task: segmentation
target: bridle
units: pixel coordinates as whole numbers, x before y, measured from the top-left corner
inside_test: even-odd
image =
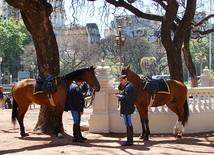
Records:
[[[89,69],[88,79],[87,77],[86,83],[88,83],[88,82],[90,78],[92,82],[92,86],[90,87],[95,86],[96,86],[96,81],[95,83],[94,78],[92,78],[93,75]]]
[[[90,78],[92,82],[92,85],[90,87],[96,86],[96,82],[95,81],[93,77],[92,79],[93,73],[92,75],[91,70],[89,70],[88,76],[86,82],[86,84],[89,80]],[[95,95],[95,91],[92,87],[93,92],[92,90],[91,100],[89,104],[86,104],[89,102],[85,103],[85,106],[84,104],[85,108],[89,108],[93,103],[93,102]],[[69,86],[67,82],[68,81],[65,76],[63,76],[59,79],[61,83],[63,83],[63,84],[67,89]],[[62,82],[62,78],[63,80],[64,82]]]
[[[85,105],[85,108],[89,108],[93,103],[93,102],[95,95],[95,91],[92,87],[92,91],[93,89],[91,100],[89,104],[85,103],[84,107]],[[87,77],[86,84],[87,82],[90,78],[92,82],[92,86],[89,87],[96,86],[96,83],[92,77],[93,76],[90,70],[89,69],[88,79]]]

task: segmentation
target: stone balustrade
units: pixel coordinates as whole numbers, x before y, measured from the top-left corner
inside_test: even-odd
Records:
[[[89,131],[97,133],[110,133],[108,132],[122,133],[126,132],[126,129],[118,107],[117,98],[113,95],[119,90],[114,87],[114,80],[110,74],[110,67],[106,66],[105,61],[102,61],[100,66],[98,66],[96,71],[98,80],[101,86],[101,91],[97,92],[94,101],[93,107],[93,111],[90,117],[89,124]],[[196,88],[188,88],[189,115],[190,113],[189,120],[185,127],[185,133],[196,133],[210,131],[214,131],[214,98],[214,87],[198,87]],[[153,107],[149,108],[149,124],[151,133],[172,133],[175,124],[177,120],[177,116],[173,112],[167,108],[167,105],[162,107]],[[134,128],[134,133],[141,133],[142,129],[140,119],[137,110],[132,116],[132,121]]]

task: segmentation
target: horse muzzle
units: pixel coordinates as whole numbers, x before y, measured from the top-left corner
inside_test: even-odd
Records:
[[[100,90],[100,86],[94,86],[94,88],[95,92],[99,92]]]
[[[119,90],[123,90],[124,86],[121,84],[119,84],[118,87]]]

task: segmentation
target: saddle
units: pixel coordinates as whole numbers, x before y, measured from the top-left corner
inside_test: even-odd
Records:
[[[40,87],[44,93],[48,94],[50,99],[50,94],[52,94],[56,91],[57,85],[57,76],[53,75],[52,75],[46,78],[44,78],[40,76],[36,78],[36,82],[35,87],[38,86],[36,87],[40,86]]]
[[[152,94],[152,97],[154,97],[154,94],[157,94],[159,90],[159,84],[158,83],[164,82],[164,80],[160,75],[160,77],[156,79],[152,79],[152,78],[147,76],[145,79],[146,82],[145,87],[147,91],[151,94]]]

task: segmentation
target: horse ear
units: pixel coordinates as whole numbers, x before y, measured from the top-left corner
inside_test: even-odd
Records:
[[[93,70],[94,69],[92,65],[90,68],[90,70]]]
[[[129,69],[130,68],[130,64],[129,64],[126,69]]]

